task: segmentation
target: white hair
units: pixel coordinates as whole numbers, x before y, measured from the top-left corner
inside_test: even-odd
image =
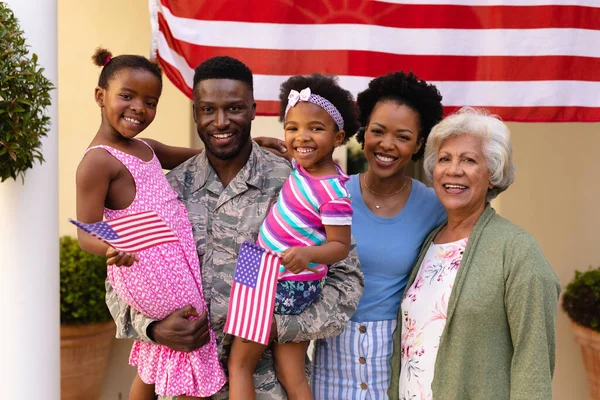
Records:
[[[468,107],[463,107],[455,113],[445,118],[433,128],[427,140],[424,159],[424,168],[426,176],[431,183],[439,150],[443,142],[450,137],[468,134],[475,135],[483,140],[484,153],[491,176],[491,183],[494,187],[488,190],[486,201],[490,201],[510,186],[514,181],[516,168],[513,162],[510,132],[507,126],[495,115],[491,115],[487,110]]]

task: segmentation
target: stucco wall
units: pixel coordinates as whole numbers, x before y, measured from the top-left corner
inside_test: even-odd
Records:
[[[563,288],[573,276],[576,269],[583,270],[591,266],[600,266],[600,232],[598,228],[600,224],[600,165],[597,154],[600,147],[600,124],[514,124],[509,124],[513,134],[514,153],[518,169],[515,183],[498,200],[498,206],[502,215],[523,227],[535,236],[560,279]],[[561,309],[558,314],[557,333],[557,354],[554,384],[554,398],[560,400],[589,399],[579,347],[574,343],[571,327],[565,313]]]

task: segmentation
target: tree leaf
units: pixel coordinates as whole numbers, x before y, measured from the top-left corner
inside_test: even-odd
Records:
[[[38,56],[30,52],[23,31],[13,13],[5,2],[0,2],[0,140],[4,142],[0,147],[0,176],[3,181],[9,178],[17,179],[19,176],[23,181],[26,170],[30,169],[37,162],[43,162],[41,138],[47,135],[51,126],[47,110],[52,101],[50,93],[54,88],[53,83],[44,76],[44,69],[38,63]]]

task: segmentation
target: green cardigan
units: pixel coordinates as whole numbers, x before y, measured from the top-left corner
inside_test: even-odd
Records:
[[[455,400],[552,399],[551,384],[555,361],[555,324],[560,285],[558,279],[534,238],[526,232],[500,216],[488,205],[474,227],[460,265],[448,305],[447,321],[440,340],[432,386],[434,400]],[[391,400],[399,400],[399,381],[401,361],[402,308],[398,314],[398,324],[393,336],[393,353],[391,359],[391,380],[388,395]],[[412,285],[428,248],[442,225],[427,236],[406,287]]]

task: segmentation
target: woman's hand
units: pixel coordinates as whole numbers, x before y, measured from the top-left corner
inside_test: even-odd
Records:
[[[120,252],[113,248],[114,247],[109,247],[106,252],[107,261],[107,265],[114,265],[119,267],[122,266],[128,267],[132,266],[134,262],[138,262],[139,260],[135,253],[128,253]]]
[[[291,162],[292,159],[291,152],[288,152],[287,148],[284,141],[275,138],[269,137],[258,137],[253,139],[263,148],[269,151],[278,156],[286,159]]]
[[[311,259],[311,252],[309,246],[305,247],[293,247],[289,248],[282,253],[283,257],[281,262],[284,267],[293,273],[297,274],[307,269],[310,269],[308,265]]]

